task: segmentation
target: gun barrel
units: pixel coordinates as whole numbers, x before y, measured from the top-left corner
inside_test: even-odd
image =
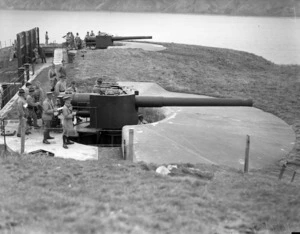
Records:
[[[253,106],[253,101],[250,99],[244,100],[240,99],[218,98],[192,98],[176,97],[148,96],[136,96],[135,98],[137,107],[153,107],[174,106]]]
[[[152,39],[152,36],[130,36],[126,37],[112,37],[112,40],[115,41],[129,40],[142,39]]]

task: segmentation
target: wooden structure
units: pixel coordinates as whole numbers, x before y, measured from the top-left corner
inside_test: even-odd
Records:
[[[39,28],[37,27],[30,30],[21,32],[17,34],[17,42],[16,49],[18,61],[18,67],[22,67],[25,63],[30,63],[33,61],[34,55],[33,49],[38,47],[40,46],[39,37]]]

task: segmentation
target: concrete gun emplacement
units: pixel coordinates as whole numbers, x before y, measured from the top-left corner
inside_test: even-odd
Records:
[[[187,107],[216,106],[252,106],[254,101],[250,100],[214,98],[184,97],[174,97],[152,96],[140,96],[135,94],[115,95],[101,95],[93,93],[76,93],[72,95],[72,104],[75,110],[77,110],[77,115],[81,117],[90,117],[90,127],[95,128],[116,129],[120,129],[126,125],[134,125],[138,123],[138,107],[150,107],[183,106]]]

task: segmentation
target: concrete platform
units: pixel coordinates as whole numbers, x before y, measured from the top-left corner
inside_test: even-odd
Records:
[[[98,148],[96,147],[88,146],[75,143],[74,145],[70,145],[69,149],[64,149],[62,146],[62,133],[53,133],[52,135],[56,139],[49,141],[51,142],[50,146],[42,143],[43,136],[42,129],[38,130],[33,129],[31,135],[26,135],[25,140],[25,153],[30,153],[38,150],[42,150],[50,152],[56,157],[67,158],[72,158],[78,160],[87,160],[91,159],[96,160],[98,159]],[[41,64],[36,64],[36,71],[34,75],[31,74],[30,77],[29,82],[34,82],[38,75],[45,69],[51,66],[52,61],[57,65],[61,64],[61,59],[65,56],[66,52],[62,49],[58,49],[56,56],[53,60],[48,58],[47,63]],[[20,152],[21,146],[21,139],[15,135],[16,136],[6,136],[6,142],[9,150],[16,152]],[[0,110],[0,119],[6,118],[8,112],[15,108],[16,103],[18,98],[18,94],[15,94],[13,98]],[[4,130],[12,132],[17,130],[18,124],[18,120],[9,120]],[[4,144],[4,137],[0,135],[0,144]],[[43,125],[40,122],[39,125]]]
[[[162,110],[167,117],[161,121],[155,123],[142,125],[126,126],[122,129],[124,138],[128,143],[128,133],[130,128],[134,129],[134,149],[133,162],[142,161],[160,164],[167,163],[205,163],[225,165],[240,169],[243,168],[246,143],[246,136],[250,135],[250,168],[261,168],[276,162],[285,156],[292,150],[295,140],[295,134],[291,127],[283,121],[275,116],[253,107],[163,107]],[[202,96],[169,92],[157,85],[152,83],[142,83],[120,82],[121,85],[126,85],[131,86],[139,91],[141,95],[153,96],[158,95],[170,97],[206,97]]]
[[[62,140],[62,133],[56,133],[54,132],[50,134],[56,139],[50,140],[48,141],[52,144],[42,144],[43,136],[43,130],[41,129],[35,130],[37,129],[32,129],[31,132],[32,134],[25,136],[25,153],[30,153],[41,150],[49,152],[55,157],[66,158],[71,158],[77,160],[98,160],[98,148],[96,147],[84,145],[76,143],[72,145],[68,145],[69,149],[65,149],[61,146],[63,145]],[[21,138],[15,135],[13,136],[7,136],[6,141],[8,148],[12,151],[20,153],[21,145]],[[5,130],[12,132],[18,128],[18,120],[8,120]],[[4,137],[0,137],[0,144],[4,144]],[[41,123],[38,124],[41,125]]]

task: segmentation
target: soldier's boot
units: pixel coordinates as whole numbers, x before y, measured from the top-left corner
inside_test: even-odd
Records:
[[[64,134],[63,136],[63,148],[68,149],[67,142],[67,138]]]

